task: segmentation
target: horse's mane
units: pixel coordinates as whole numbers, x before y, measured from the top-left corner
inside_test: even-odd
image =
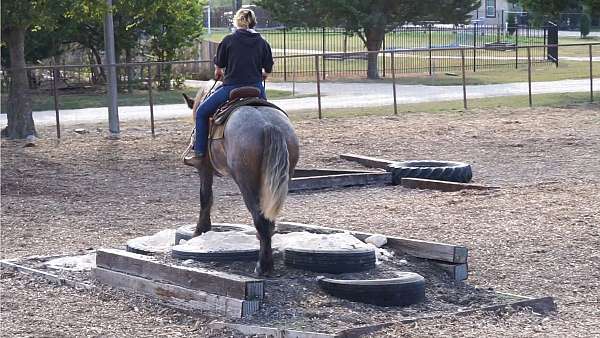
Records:
[[[195,113],[197,108],[199,104],[203,102],[206,97],[210,94],[211,89],[215,88],[221,85],[223,83],[220,81],[216,81],[212,79],[210,80],[205,82],[203,86],[200,86],[194,100],[194,104],[192,110],[195,118]]]

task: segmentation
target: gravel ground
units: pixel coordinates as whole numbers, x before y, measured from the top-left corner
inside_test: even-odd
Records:
[[[349,152],[400,160],[417,159],[458,160],[473,164],[475,183],[498,185],[504,189],[492,191],[467,191],[451,193],[410,190],[398,187],[357,188],[290,195],[281,219],[467,245],[470,249],[470,285],[532,296],[550,295],[556,297],[559,311],[548,318],[526,311],[431,320],[388,328],[375,336],[397,337],[402,336],[600,336],[600,198],[600,104],[557,108],[475,110],[464,113],[429,114],[414,113],[399,117],[378,117],[295,121],[301,143],[301,167],[357,167],[338,159],[340,153]],[[103,126],[83,126],[92,132],[80,135],[64,129],[65,140],[42,139],[34,148],[23,148],[20,142],[2,140],[2,211],[1,258],[78,252],[88,249],[123,245],[127,239],[195,221],[197,211],[198,191],[194,171],[179,164],[178,154],[185,146],[189,121],[160,121],[158,137],[152,140],[143,124],[130,123],[123,125],[123,138],[117,141],[104,138]],[[204,324],[215,318],[204,315],[181,315],[138,298],[101,290],[90,292],[55,286],[27,275],[1,270],[1,329],[4,336],[232,336],[226,332],[211,332]],[[250,223],[250,219],[235,185],[226,178],[215,179],[214,222]],[[41,129],[43,135],[53,131]]]

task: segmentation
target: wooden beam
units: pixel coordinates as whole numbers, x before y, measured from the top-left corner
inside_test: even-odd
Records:
[[[468,253],[468,249],[464,246],[411,239],[384,235],[388,238],[386,246],[396,249],[412,256],[427,259],[460,264],[467,263]],[[348,232],[362,240],[374,234],[371,233],[352,231],[348,231],[341,229],[291,222],[277,222],[277,231],[283,233],[297,231],[305,231],[320,233],[325,233]]]
[[[347,169],[341,169],[319,168],[313,168],[309,169],[299,168],[294,169],[294,174],[293,178],[309,177],[314,176],[341,175],[339,174],[357,174],[380,173],[380,171],[361,170]]]
[[[389,171],[388,166],[399,161],[394,161],[377,158],[359,155],[353,154],[340,154],[340,158],[350,161],[356,162],[361,164],[367,167],[385,169]]]
[[[244,300],[217,295],[201,291],[188,289],[180,286],[169,284],[102,268],[94,268],[92,271],[92,277],[99,282],[123,290],[141,293],[151,297],[168,306],[187,311],[201,310],[223,315],[233,318],[241,318],[250,315],[259,309],[259,300]]]
[[[217,322],[208,323],[209,328],[214,329],[227,329],[234,330],[245,336],[256,336],[278,338],[335,338],[339,336],[334,334],[310,332],[296,330],[273,328],[275,327],[266,327],[233,323]]]
[[[414,189],[428,189],[437,190],[445,192],[450,192],[459,191],[465,189],[482,190],[499,189],[499,187],[478,185],[445,181],[425,179],[413,178],[402,178],[400,184],[402,187]]]
[[[60,286],[65,285],[72,287],[76,289],[84,289],[89,290],[94,288],[93,285],[64,278],[60,276],[40,270],[32,268],[26,267],[16,263],[17,260],[4,260],[0,261],[0,267],[9,268],[19,272],[23,272],[43,278],[48,281],[52,283],[56,284]],[[45,257],[51,258],[64,257],[60,256],[52,255],[54,256],[32,256],[28,258],[24,258],[23,260],[31,259],[40,257],[47,258]]]
[[[382,185],[387,184],[391,184],[391,173],[383,172],[366,173],[346,174],[320,176],[304,177],[293,178],[290,182],[289,187],[289,192],[308,190],[331,188],[336,188],[352,186],[359,186],[379,184]]]
[[[392,322],[386,322],[347,329],[337,332],[335,336],[342,338],[355,338],[376,332],[384,328],[393,326],[399,324],[404,324],[411,323],[422,320],[435,320],[440,318],[444,318],[456,316],[464,316],[482,312],[496,311],[511,308],[516,310],[524,308],[529,308],[540,314],[546,314],[550,312],[556,311],[556,305],[552,297],[545,297],[535,298],[518,296],[517,300],[512,301],[507,303],[479,308],[464,310],[448,314],[440,314],[418,317],[414,317],[402,319]]]
[[[97,251],[96,265],[101,268],[124,273],[148,279],[162,281],[189,289],[202,291],[233,298],[250,300],[263,298],[264,290],[263,281],[238,275],[206,269],[165,264],[152,257],[114,249],[102,249]]]
[[[467,263],[461,264],[457,264],[442,262],[433,262],[433,264],[442,270],[446,272],[451,279],[455,281],[462,281],[468,279],[468,267]]]

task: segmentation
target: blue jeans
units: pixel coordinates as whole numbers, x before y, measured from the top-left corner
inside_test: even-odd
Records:
[[[206,153],[208,140],[208,118],[213,115],[219,106],[224,103],[229,99],[229,94],[233,89],[245,86],[253,86],[259,88],[261,93],[260,97],[266,100],[266,94],[262,82],[252,84],[246,84],[224,85],[220,87],[202,103],[198,107],[196,113],[196,132],[194,149],[197,156],[204,156]]]

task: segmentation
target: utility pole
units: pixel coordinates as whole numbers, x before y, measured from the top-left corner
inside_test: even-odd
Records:
[[[110,136],[118,138],[120,132],[117,99],[117,87],[116,66],[109,66],[115,64],[114,33],[112,9],[112,0],[105,0],[109,9],[105,15],[104,26],[104,35],[106,55],[105,56],[105,64],[109,65],[107,71],[108,78],[107,83],[108,111],[109,126]]]
[[[208,35],[210,38],[211,32],[211,0],[208,0],[208,9],[207,14],[208,22],[207,26],[208,30]]]

